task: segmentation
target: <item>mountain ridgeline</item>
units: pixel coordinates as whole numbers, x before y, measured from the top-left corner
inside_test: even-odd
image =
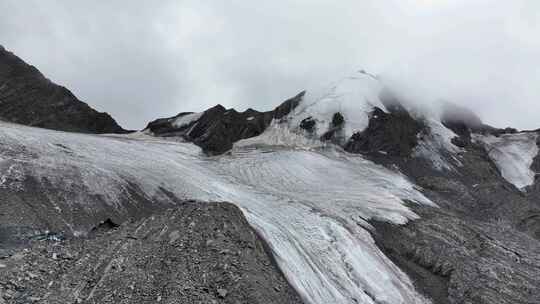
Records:
[[[170,137],[181,137],[201,147],[206,153],[214,155],[223,153],[231,149],[234,143],[240,140],[257,136],[263,133],[274,119],[279,120],[286,116],[297,107],[306,92],[301,92],[296,96],[283,102],[280,106],[271,111],[265,112],[261,112],[251,109],[242,112],[238,112],[233,109],[226,109],[221,104],[211,108],[198,115],[193,115],[196,113],[181,113],[174,117],[158,119],[148,124],[145,130],[148,130],[157,136]],[[194,117],[191,119],[186,119],[190,117]]]

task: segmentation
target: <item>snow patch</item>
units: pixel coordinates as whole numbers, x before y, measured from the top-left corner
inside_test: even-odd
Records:
[[[499,169],[503,177],[509,182],[513,184],[519,189],[523,191],[526,187],[534,184],[536,173],[530,169],[537,154],[538,155],[539,149],[537,145],[538,134],[530,132],[513,134],[503,134],[498,137],[491,135],[487,136],[476,134],[472,135],[474,140],[483,144],[488,152],[489,156]]]
[[[247,146],[258,147],[265,146],[277,146],[302,149],[311,149],[328,145],[319,140],[321,136],[330,130],[334,114],[339,113],[344,117],[343,137],[348,140],[354,133],[363,131],[369,125],[369,117],[375,106],[387,111],[385,107],[379,99],[379,95],[383,88],[381,82],[364,72],[360,71],[352,76],[344,78],[328,87],[309,90],[295,109],[285,117],[272,123],[261,135],[238,142],[234,145],[241,148]],[[301,122],[308,118],[316,123],[313,132],[308,132],[299,127]]]
[[[172,123],[173,127],[177,128],[181,128],[190,124],[193,122],[198,120],[203,114],[203,112],[199,112],[201,113],[196,113],[188,114],[181,116],[175,119]]]

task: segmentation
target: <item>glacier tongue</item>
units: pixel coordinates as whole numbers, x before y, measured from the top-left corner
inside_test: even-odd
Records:
[[[386,258],[376,246],[369,232],[368,220],[373,218],[400,224],[417,217],[401,203],[406,199],[420,203],[431,204],[404,177],[365,160],[359,156],[353,156],[329,149],[321,151],[293,151],[286,149],[267,153],[256,151],[237,153],[218,159],[218,173],[230,180],[223,192],[231,191],[227,199],[235,202],[243,208],[249,220],[269,242],[282,269],[293,285],[308,303],[428,303],[415,290],[410,280]],[[235,185],[232,192],[229,185]]]
[[[374,164],[357,155],[350,155],[332,148],[306,150],[283,147],[262,149],[236,148],[231,155],[209,158],[201,155],[200,149],[191,144],[162,140],[139,134],[135,136],[96,136],[58,132],[0,123],[0,143],[4,149],[0,152],[1,168],[17,168],[3,173],[22,172],[58,189],[65,189],[75,185],[83,185],[87,190],[70,200],[68,205],[57,205],[60,217],[64,209],[75,209],[90,213],[96,212],[96,194],[103,195],[110,208],[122,211],[122,189],[133,182],[149,197],[159,199],[160,188],[166,189],[180,198],[229,201],[238,205],[251,223],[268,242],[287,278],[307,303],[428,303],[426,299],[418,294],[409,278],[392,263],[376,246],[369,232],[368,219],[376,219],[401,224],[418,217],[403,204],[404,200],[424,204],[432,204],[400,174]],[[73,233],[87,228],[71,222]],[[11,176],[2,176],[4,181]]]

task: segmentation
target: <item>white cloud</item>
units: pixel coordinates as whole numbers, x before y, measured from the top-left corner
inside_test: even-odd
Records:
[[[536,85],[540,78],[540,59],[537,55],[540,48],[538,5],[536,1],[438,0],[340,1],[318,0],[258,1],[211,1],[207,0],[165,1],[150,4],[142,1],[116,1],[112,3],[75,4],[71,1],[22,1],[8,0],[0,3],[0,43],[35,65],[54,80],[67,86],[83,99],[101,110],[108,110],[126,126],[139,129],[150,119],[183,111],[198,111],[218,103],[243,109],[249,107],[268,109],[305,88],[331,81],[349,72],[362,68],[397,79],[430,97],[450,99],[473,108],[488,122],[499,126],[512,125],[522,128],[538,128],[534,114],[540,112],[540,87]]]

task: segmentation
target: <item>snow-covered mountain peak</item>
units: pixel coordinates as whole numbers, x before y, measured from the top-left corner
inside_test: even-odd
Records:
[[[460,163],[456,156],[461,149],[453,144],[452,139],[459,136],[443,124],[443,112],[436,107],[422,107],[395,93],[375,76],[364,71],[359,71],[352,75],[343,78],[329,86],[308,90],[296,107],[284,118],[273,121],[263,134],[236,142],[235,149],[241,150],[247,147],[280,146],[302,149],[320,148],[329,144],[339,146],[352,153],[379,153],[392,155],[422,157],[431,162],[433,166],[440,170],[452,170],[453,166]]]
[[[322,137],[335,126],[334,116],[338,112],[343,118],[343,135],[346,139],[350,137],[356,132],[360,132],[366,128],[369,122],[369,114],[377,107],[386,111],[385,107],[379,97],[383,89],[381,82],[369,74],[363,71],[359,71],[351,76],[346,77],[327,87],[316,89],[308,90],[306,95],[295,110],[289,116],[289,125],[294,128],[311,121],[316,123],[311,131],[318,137]]]

